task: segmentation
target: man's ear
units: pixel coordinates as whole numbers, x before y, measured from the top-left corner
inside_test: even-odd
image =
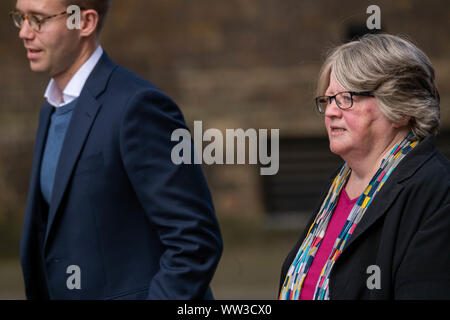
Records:
[[[82,13],[80,29],[80,36],[83,37],[88,37],[95,33],[99,22],[99,17],[98,12],[92,9],[87,9],[89,10],[83,10]]]

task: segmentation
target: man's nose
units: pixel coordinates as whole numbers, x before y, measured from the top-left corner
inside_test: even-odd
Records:
[[[24,39],[22,40],[28,39],[26,40],[33,38],[35,34],[33,29],[32,29],[28,20],[29,19],[25,19],[22,24],[19,34],[19,38]]]

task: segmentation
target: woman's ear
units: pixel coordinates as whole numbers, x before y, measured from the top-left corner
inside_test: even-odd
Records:
[[[81,37],[88,37],[95,33],[98,25],[99,20],[99,16],[97,12],[97,11],[90,9],[86,10],[83,10],[82,13],[81,24],[81,28],[80,33]]]
[[[402,128],[409,125],[412,119],[410,116],[405,116],[404,118],[398,121],[393,123],[394,128]]]

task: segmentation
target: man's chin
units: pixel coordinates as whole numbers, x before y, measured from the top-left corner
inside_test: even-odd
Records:
[[[47,68],[41,63],[36,62],[34,61],[30,61],[29,65],[31,70],[34,72],[42,73],[47,72],[48,72],[48,68]]]

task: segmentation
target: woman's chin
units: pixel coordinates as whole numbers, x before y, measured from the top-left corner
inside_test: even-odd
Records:
[[[331,152],[337,155],[341,156],[345,153],[348,148],[349,147],[344,144],[336,141],[330,141],[330,143],[329,147]]]

